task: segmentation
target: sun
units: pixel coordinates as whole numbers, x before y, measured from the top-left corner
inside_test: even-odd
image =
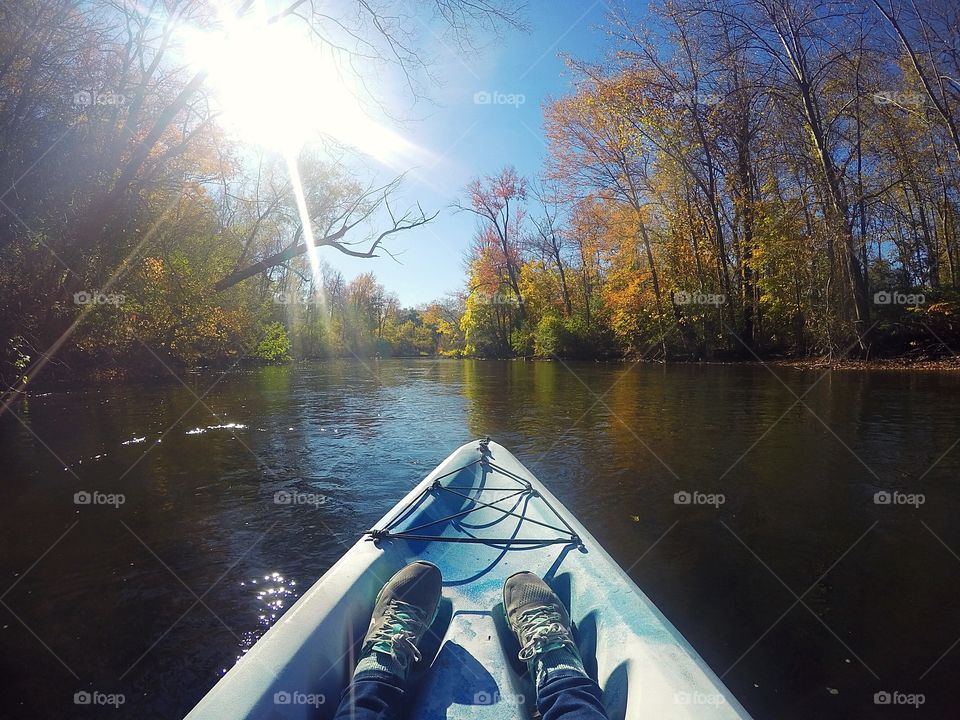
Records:
[[[401,136],[372,119],[360,104],[357,79],[338,59],[337,50],[314,37],[306,23],[296,18],[272,22],[261,13],[240,18],[224,17],[218,30],[185,29],[183,45],[188,60],[195,69],[205,73],[205,82],[214,109],[224,127],[242,141],[286,152],[295,152],[314,139],[329,138],[385,162],[408,151],[411,147]]]
[[[353,149],[394,169],[403,168],[423,155],[419,148],[371,117],[360,104],[359,80],[345,63],[340,63],[337,49],[314,36],[304,18],[292,17],[280,20],[268,18],[263,3],[258,3],[256,12],[239,18],[224,10],[216,29],[181,28],[181,46],[191,67],[202,74],[211,105],[219,123],[240,142],[280,153],[286,161],[307,248],[307,254],[314,277],[319,277],[319,262],[306,195],[298,167],[299,150],[314,141],[327,139]]]

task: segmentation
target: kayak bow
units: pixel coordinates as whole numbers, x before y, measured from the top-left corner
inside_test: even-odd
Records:
[[[676,629],[556,498],[504,447],[486,439],[461,446],[421,482],[306,592],[194,708],[187,720],[222,720],[331,717],[347,684],[379,588],[397,570],[417,558],[440,566],[444,580],[442,606],[422,649],[427,669],[413,677],[407,717],[428,720],[459,718],[502,720],[533,716],[535,694],[524,665],[516,659],[518,647],[502,615],[501,584],[512,573],[527,569],[545,578],[569,609],[587,671],[599,682],[610,720],[693,718],[704,720],[750,718],[744,709]]]

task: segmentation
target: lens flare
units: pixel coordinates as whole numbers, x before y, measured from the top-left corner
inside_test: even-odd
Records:
[[[311,140],[328,138],[360,151],[384,163],[394,165],[404,155],[412,155],[416,149],[401,136],[372,119],[361,105],[359,84],[349,68],[339,61],[338,50],[314,35],[308,23],[299,18],[271,20],[262,9],[241,19],[223,13],[215,31],[184,27],[181,32],[182,46],[188,61],[195,70],[203,72],[211,103],[222,124],[240,140],[287,153],[295,153]]]

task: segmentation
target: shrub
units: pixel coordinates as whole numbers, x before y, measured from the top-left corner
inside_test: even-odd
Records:
[[[258,344],[254,352],[256,358],[269,362],[279,362],[289,359],[291,345],[289,336],[284,325],[279,322],[273,322],[264,327],[264,336]]]

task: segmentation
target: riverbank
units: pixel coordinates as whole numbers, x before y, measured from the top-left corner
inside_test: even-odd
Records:
[[[766,363],[806,370],[896,370],[900,371],[921,370],[937,370],[960,371],[960,357],[952,356],[945,358],[934,359],[926,358],[909,358],[905,357],[867,360],[859,360],[849,359],[833,360],[826,358],[811,358],[791,360],[777,360]]]
[[[822,356],[789,358],[785,357],[722,359],[686,359],[652,360],[632,357],[580,359],[528,356],[511,358],[455,357],[439,356],[398,356],[389,358],[369,357],[365,358],[347,357],[313,358],[270,363],[255,361],[235,363],[210,364],[177,368],[178,372],[249,370],[263,367],[293,365],[340,360],[357,360],[363,362],[376,362],[382,360],[401,360],[424,359],[435,361],[453,361],[472,360],[491,361],[510,360],[526,362],[561,362],[630,363],[639,361],[647,364],[672,365],[775,365],[807,370],[827,369],[836,370],[941,370],[960,371],[960,355],[940,358],[920,358],[902,357],[867,359],[833,359]],[[169,370],[158,367],[149,369],[141,368],[113,368],[92,373],[83,373],[80,379],[93,382],[130,380],[147,381],[161,379],[169,375]],[[60,383],[70,380],[60,375],[54,382]]]
[[[905,357],[866,359],[834,359],[821,357],[726,359],[688,360],[652,361],[640,360],[652,364],[685,365],[738,366],[749,365],[787,367],[803,370],[813,370],[900,371],[923,370],[960,371],[960,357],[954,356],[942,358],[915,358]],[[628,358],[623,362],[633,362]]]
[[[639,362],[652,365],[768,366],[787,367],[800,370],[837,371],[960,371],[960,357],[926,358],[899,357],[870,359],[831,359],[827,357],[779,357],[755,358],[671,359],[667,361],[630,357],[593,359],[596,364],[618,364]],[[115,367],[92,370],[86,367],[72,374],[61,371],[44,375],[29,385],[23,395],[60,391],[78,385],[82,387],[117,382],[133,382],[147,386],[162,383],[172,377],[171,369],[157,364],[151,367],[129,368]],[[366,358],[311,358],[280,363],[268,363],[256,360],[193,366],[177,366],[174,370],[178,376],[207,371],[218,372],[236,372],[251,371],[265,367],[304,364],[329,361],[354,359],[366,363],[374,363],[385,358],[370,357]],[[591,360],[527,356],[509,359],[522,362],[587,362]],[[479,358],[430,356],[419,359],[455,362],[465,360],[499,361],[505,358]],[[399,357],[390,359],[416,359]]]

